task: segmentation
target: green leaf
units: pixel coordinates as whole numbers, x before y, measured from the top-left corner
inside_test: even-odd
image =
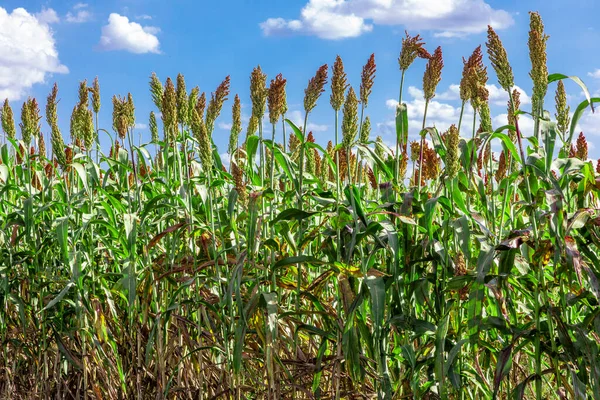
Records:
[[[56,305],[69,291],[71,287],[75,286],[75,283],[71,281],[62,289],[60,293],[45,306],[41,311],[44,311],[49,309]]]
[[[285,119],[285,122],[289,124],[292,129],[294,134],[295,134],[301,144],[302,144],[306,141],[302,132],[291,120],[287,119]]]

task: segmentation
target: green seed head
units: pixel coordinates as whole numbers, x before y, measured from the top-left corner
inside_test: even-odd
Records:
[[[196,107],[199,100],[199,87],[197,86],[191,90],[189,95],[188,98],[188,102],[187,111],[188,113],[187,120],[190,124],[193,117],[193,112]],[[200,114],[201,117],[203,117],[203,114]]]
[[[546,43],[549,37],[544,32],[544,26],[540,15],[536,12],[530,12],[530,29],[528,42],[530,58],[532,66],[530,76],[533,82],[532,99],[532,109],[535,115],[541,113],[543,106],[543,101],[547,91],[548,81]]]
[[[93,85],[91,89],[92,95],[92,106],[94,113],[98,114],[101,106],[100,93],[100,88],[99,84],[98,77],[96,77],[93,82]]]
[[[170,145],[172,146],[176,139],[177,131],[177,97],[175,87],[171,79],[167,78],[162,100],[162,117],[165,135]]]
[[[92,146],[95,139],[95,129],[93,119],[93,115],[92,110],[86,109],[85,108],[84,113],[83,138],[86,150],[90,150]]]
[[[343,110],[342,128],[343,138],[342,143],[345,148],[350,148],[353,144],[356,138],[358,129],[358,100],[353,88],[350,86],[345,102]]]
[[[58,126],[57,117],[57,101],[58,87],[55,82],[51,93],[47,96],[46,115],[46,120],[51,129],[51,143],[54,156],[59,164],[64,167],[66,163],[64,140]]]
[[[257,65],[253,70],[250,77],[250,94],[252,105],[252,115],[256,116],[260,121],[265,113],[267,94],[266,81],[267,76],[262,71],[261,67]]]
[[[203,92],[198,99],[197,103],[196,104],[196,110],[201,118],[204,118],[204,116],[206,105],[206,96],[205,92]]]
[[[13,139],[16,137],[16,131],[13,112],[8,100],[9,99],[5,99],[2,109],[0,113],[2,128],[7,137]]]
[[[446,145],[447,149],[446,158],[446,172],[449,179],[456,177],[460,167],[459,152],[459,140],[460,142],[459,132],[456,126],[452,124],[446,136]]]
[[[364,144],[368,143],[370,135],[371,129],[370,117],[369,119],[368,115],[363,122],[360,133],[360,143]]]
[[[157,143],[159,139],[158,133],[158,129],[156,117],[154,111],[150,112],[149,123],[149,128],[151,133],[151,137],[152,143]]]
[[[88,89],[87,84],[87,80],[84,80],[79,83],[79,91],[78,89],[79,98],[78,105],[83,108],[88,108],[89,104]]]
[[[377,136],[376,138],[375,147],[375,152],[378,157],[382,160],[385,161],[385,146],[383,140],[381,136]]]
[[[494,69],[498,78],[498,81],[501,87],[509,92],[514,85],[514,75],[511,67],[509,63],[506,51],[499,37],[491,26],[488,26],[488,40],[486,43],[488,55]]]
[[[211,99],[208,104],[206,115],[206,121],[205,125],[209,136],[211,136],[214,129],[214,123],[220,114],[224,103],[226,101],[230,91],[230,76],[227,76],[221,84],[217,88],[215,92],[211,95]],[[264,115],[264,108],[263,113]]]
[[[238,146],[239,135],[242,130],[241,119],[241,102],[239,97],[236,93],[234,100],[234,103],[232,107],[232,124],[228,149],[228,153],[232,156]]]
[[[212,168],[213,164],[212,151],[212,145],[210,136],[206,128],[206,126],[203,120],[196,111],[193,114],[192,124],[191,125],[192,131],[195,137],[199,144],[199,153],[202,164],[207,172]]]
[[[186,89],[185,80],[183,74],[178,74],[176,82],[176,93],[177,115],[177,123],[186,125],[188,121],[188,97]]]
[[[156,74],[153,72],[150,79],[150,90],[153,101],[159,111],[162,112],[162,108],[164,91],[163,86]]]
[[[567,104],[567,98],[565,88],[562,79],[558,84],[555,97],[556,105],[556,112],[557,128],[564,138],[569,128],[570,122],[570,108]]]

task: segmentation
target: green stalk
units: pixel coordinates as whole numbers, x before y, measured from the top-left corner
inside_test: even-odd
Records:
[[[304,194],[303,187],[304,161],[306,130],[308,115],[308,110],[305,114],[303,129],[302,133],[303,137],[300,150],[300,159],[298,185],[298,208],[301,212],[303,209],[303,198]],[[301,264],[298,264],[297,269],[297,277],[296,300],[296,312],[300,312],[300,300],[302,279],[301,270]],[[300,247],[300,256],[304,255],[303,254],[301,243],[303,239],[304,231],[304,227],[302,221],[298,221],[299,228],[298,239],[298,244]]]
[[[426,133],[422,132],[425,130],[426,119],[429,101],[429,99],[426,99],[424,112],[422,125],[421,138],[420,148],[419,165],[419,169],[418,184],[419,194],[421,191],[422,181],[423,159],[423,149],[425,142],[425,137]]]
[[[396,134],[396,146],[395,159],[396,157],[395,164],[395,174],[396,184],[399,185],[400,179],[399,175],[400,159],[400,141],[404,139],[403,124],[400,124],[400,135]],[[402,105],[403,89],[405,74],[406,70],[403,69],[401,73],[401,77],[399,93],[399,101],[398,103],[401,108]],[[405,147],[407,143],[402,143],[402,146]]]

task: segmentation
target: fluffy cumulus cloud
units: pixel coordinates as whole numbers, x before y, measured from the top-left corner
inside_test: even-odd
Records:
[[[35,14],[36,19],[41,23],[46,24],[54,24],[59,22],[60,20],[55,10],[51,8],[43,8],[41,11]]]
[[[413,30],[434,30],[438,36],[451,37],[483,32],[489,24],[500,30],[511,25],[513,20],[509,13],[503,10],[493,8],[483,0],[310,0],[302,9],[298,19],[270,18],[259,25],[266,36],[298,34],[312,35],[325,39],[340,39],[358,36],[373,29],[373,25],[401,25]]]
[[[286,113],[286,118],[290,119],[296,126],[302,128],[304,121],[304,114],[297,110]],[[314,123],[309,121],[306,128],[308,132],[312,131],[314,135],[318,132],[324,132],[328,130],[328,125]]]
[[[84,9],[88,4],[78,3],[74,8],[74,10],[67,13],[65,17],[65,20],[70,23],[82,23],[86,22],[90,20],[92,15],[88,10]]]
[[[18,8],[9,13],[5,9],[0,7],[0,55],[0,99],[8,98],[14,100],[24,97],[33,85],[45,82],[50,75],[56,73],[68,73],[68,68],[61,64],[52,31],[49,24],[57,21],[56,13],[47,9],[36,15],[31,14],[23,8]]]
[[[460,116],[461,107],[456,107],[450,104],[439,101],[435,98],[429,102],[427,113],[427,126],[434,126],[441,132],[446,130],[453,124],[457,124],[459,120]],[[413,139],[417,138],[422,127],[422,123],[425,106],[425,101],[423,98],[423,91],[411,85],[407,90],[410,100],[406,101],[409,124],[409,137]],[[391,120],[377,125],[379,129],[379,133],[383,135],[395,135],[395,121]],[[473,115],[469,107],[466,107],[463,116],[463,124],[460,131],[464,135],[471,131],[470,125],[464,121],[472,121]],[[397,100],[389,99],[386,103],[387,108],[391,110],[395,110],[398,104]]]
[[[595,69],[594,71],[590,72],[588,72],[588,76],[598,79],[600,79],[600,69]]]
[[[504,89],[495,84],[487,84],[486,87],[489,93],[489,101],[491,105],[506,106],[509,99],[508,94]],[[440,100],[449,101],[460,100],[460,86],[457,84],[451,84],[447,90],[439,93],[436,93],[435,100]],[[521,104],[531,104],[531,97],[519,86],[513,86],[520,94],[520,100]]]
[[[109,17],[108,24],[102,27],[102,33],[99,45],[102,50],[122,50],[137,54],[148,53],[160,53],[159,46],[159,41],[156,35],[160,29],[148,26],[144,27],[138,23],[132,22],[126,17],[113,12]]]

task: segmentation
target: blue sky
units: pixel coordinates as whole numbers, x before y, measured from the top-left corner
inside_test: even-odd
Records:
[[[485,28],[491,22],[503,40],[516,76],[516,83],[527,98],[531,91],[527,37],[530,10],[540,11],[549,35],[548,54],[549,71],[582,77],[592,93],[600,93],[600,26],[596,23],[600,5],[593,0],[563,1],[421,0],[241,0],[234,1],[148,0],[64,1],[50,0],[4,1],[0,2],[0,98],[8,97],[16,113],[27,96],[37,96],[42,108],[53,83],[57,82],[60,89],[59,118],[64,137],[68,139],[68,119],[76,101],[78,81],[99,76],[102,96],[101,126],[111,128],[111,95],[133,93],[136,108],[137,131],[146,141],[148,113],[154,109],[148,90],[149,76],[154,70],[162,80],[184,73],[188,88],[198,85],[201,91],[212,92],[226,75],[232,75],[232,93],[222,112],[214,135],[221,152],[225,152],[233,97],[237,92],[242,99],[244,117],[249,115],[249,74],[259,63],[270,79],[281,72],[288,81],[287,91],[292,119],[300,120],[304,87],[319,65],[332,63],[338,53],[343,59],[350,83],[358,89],[361,68],[371,53],[376,53],[377,75],[367,114],[371,117],[374,135],[379,134],[390,144],[395,140],[391,126],[400,77],[397,60],[404,31],[422,35],[430,52],[440,44],[443,49],[445,65],[436,98],[430,107],[428,124],[444,129],[457,122],[459,107],[456,91],[462,68],[462,56],[468,57],[476,46],[485,42]],[[424,62],[418,59],[407,73],[404,100],[408,103],[412,137],[418,133],[423,105],[420,92]],[[327,92],[323,96],[310,120],[317,141],[324,144],[333,137],[333,117]],[[590,158],[600,158],[600,116],[587,114],[579,124],[590,142]],[[490,99],[495,128],[504,124],[506,95],[500,90],[490,66]],[[579,87],[568,81],[567,89],[572,110],[584,99]],[[555,83],[549,89],[545,107],[553,113]],[[530,124],[523,122],[525,130]]]

